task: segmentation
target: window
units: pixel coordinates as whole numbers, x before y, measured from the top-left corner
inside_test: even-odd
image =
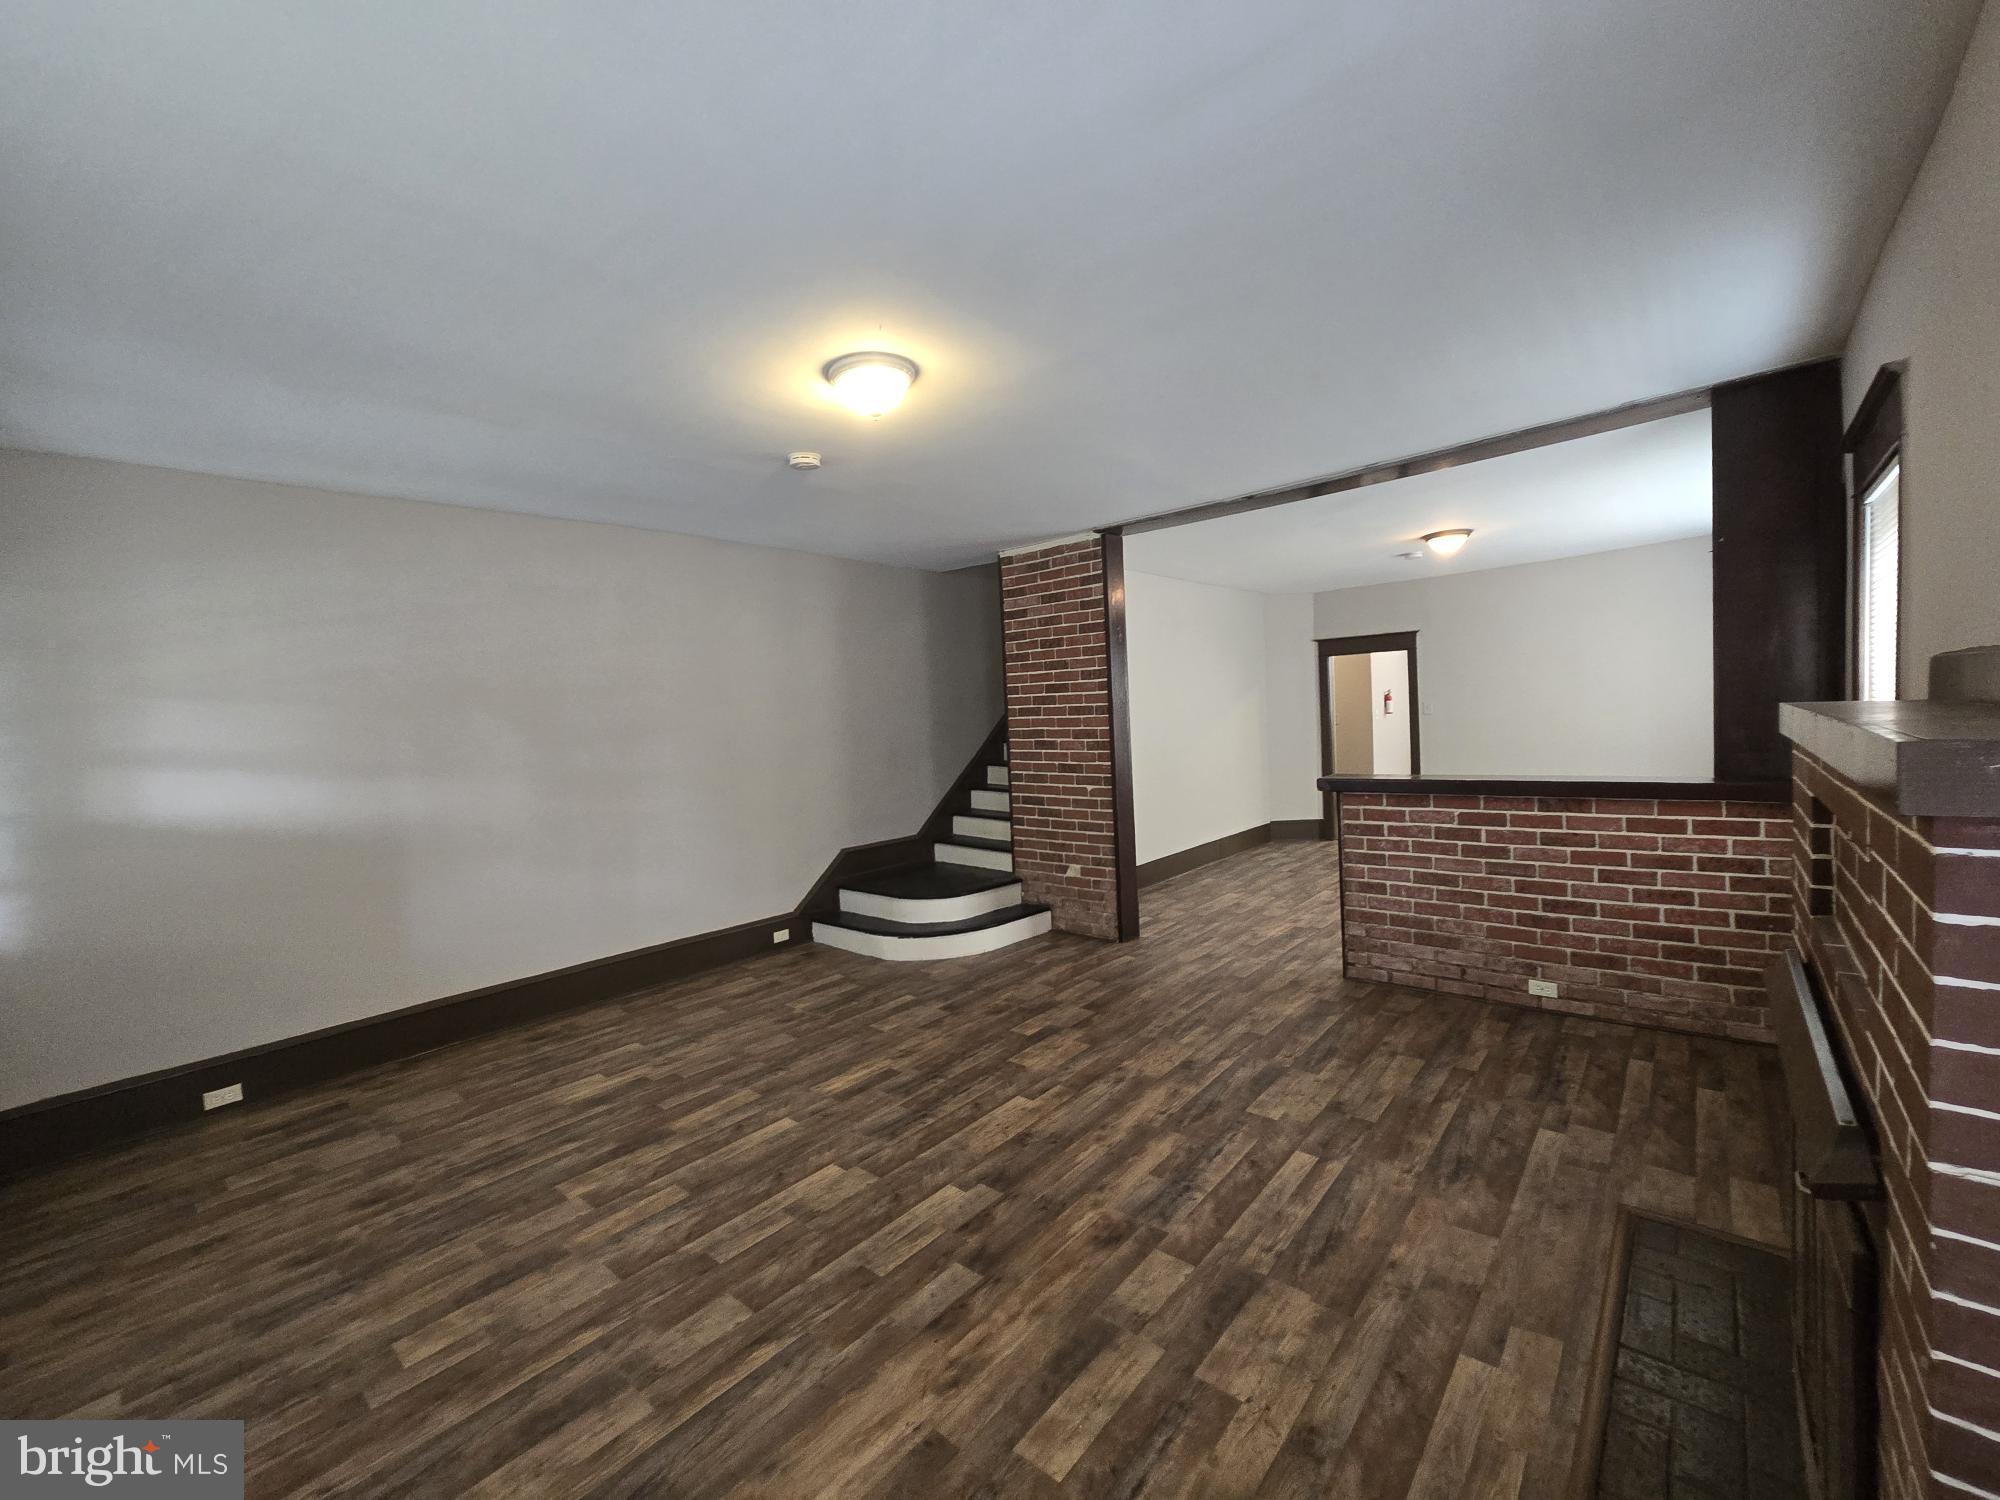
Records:
[[[1900,464],[1893,463],[1862,498],[1858,530],[1860,547],[1857,608],[1859,697],[1864,700],[1888,700],[1897,697]]]
[[[1901,466],[1904,425],[1902,381],[1906,364],[1900,360],[1881,367],[1871,383],[1842,442],[1851,463],[1851,693],[1857,700],[1895,700],[1898,688],[1899,560]]]

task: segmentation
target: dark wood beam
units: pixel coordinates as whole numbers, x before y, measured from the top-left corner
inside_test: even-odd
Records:
[[[1447,795],[1641,799],[1706,802],[1731,801],[1783,804],[1792,800],[1789,780],[1745,781],[1521,777],[1453,775],[1408,776],[1328,775],[1318,778],[1321,791],[1334,794]]]
[[[1837,700],[1842,690],[1846,588],[1847,510],[1843,481],[1840,363],[1829,360],[1716,387],[1712,408],[1713,544],[1712,549],[1715,777],[1724,781],[1777,780],[1790,774],[1791,750],[1778,729],[1780,703]]]
[[[1711,388],[1703,387],[1477,440],[1302,483],[1155,514],[1125,522],[1116,529],[1130,535],[1206,521],[1315,498],[1518,453],[1704,409],[1710,404]]]

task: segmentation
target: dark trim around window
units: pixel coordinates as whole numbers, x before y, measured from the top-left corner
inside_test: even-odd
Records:
[[[1886,363],[1876,373],[1843,437],[1842,450],[1849,457],[1850,479],[1848,494],[1848,563],[1846,574],[1845,696],[1856,699],[1861,691],[1862,601],[1861,571],[1865,565],[1862,500],[1892,467],[1901,460],[1905,428],[1903,378],[1908,362],[1901,360]],[[1897,593],[1898,639],[1902,633],[1902,589],[1899,577]]]
[[[1882,366],[1871,383],[1843,437],[1843,449],[1852,459],[1852,492],[1857,496],[1865,493],[1882,475],[1900,451],[1904,430],[1904,407],[1902,381],[1907,362],[1898,360]]]

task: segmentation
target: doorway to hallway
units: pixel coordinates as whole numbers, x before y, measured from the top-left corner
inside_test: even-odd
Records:
[[[1416,631],[1321,639],[1317,642],[1322,775],[1414,776],[1421,772]],[[1322,793],[1323,837],[1334,838],[1334,793]]]

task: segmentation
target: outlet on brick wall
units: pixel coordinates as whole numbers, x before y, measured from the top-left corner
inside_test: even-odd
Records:
[[[1347,872],[1344,923],[1348,971],[1354,977],[1747,1039],[1769,1039],[1761,970],[1786,939],[1791,913],[1789,808],[1781,804],[1610,799],[1355,794],[1341,797],[1341,835]]]

